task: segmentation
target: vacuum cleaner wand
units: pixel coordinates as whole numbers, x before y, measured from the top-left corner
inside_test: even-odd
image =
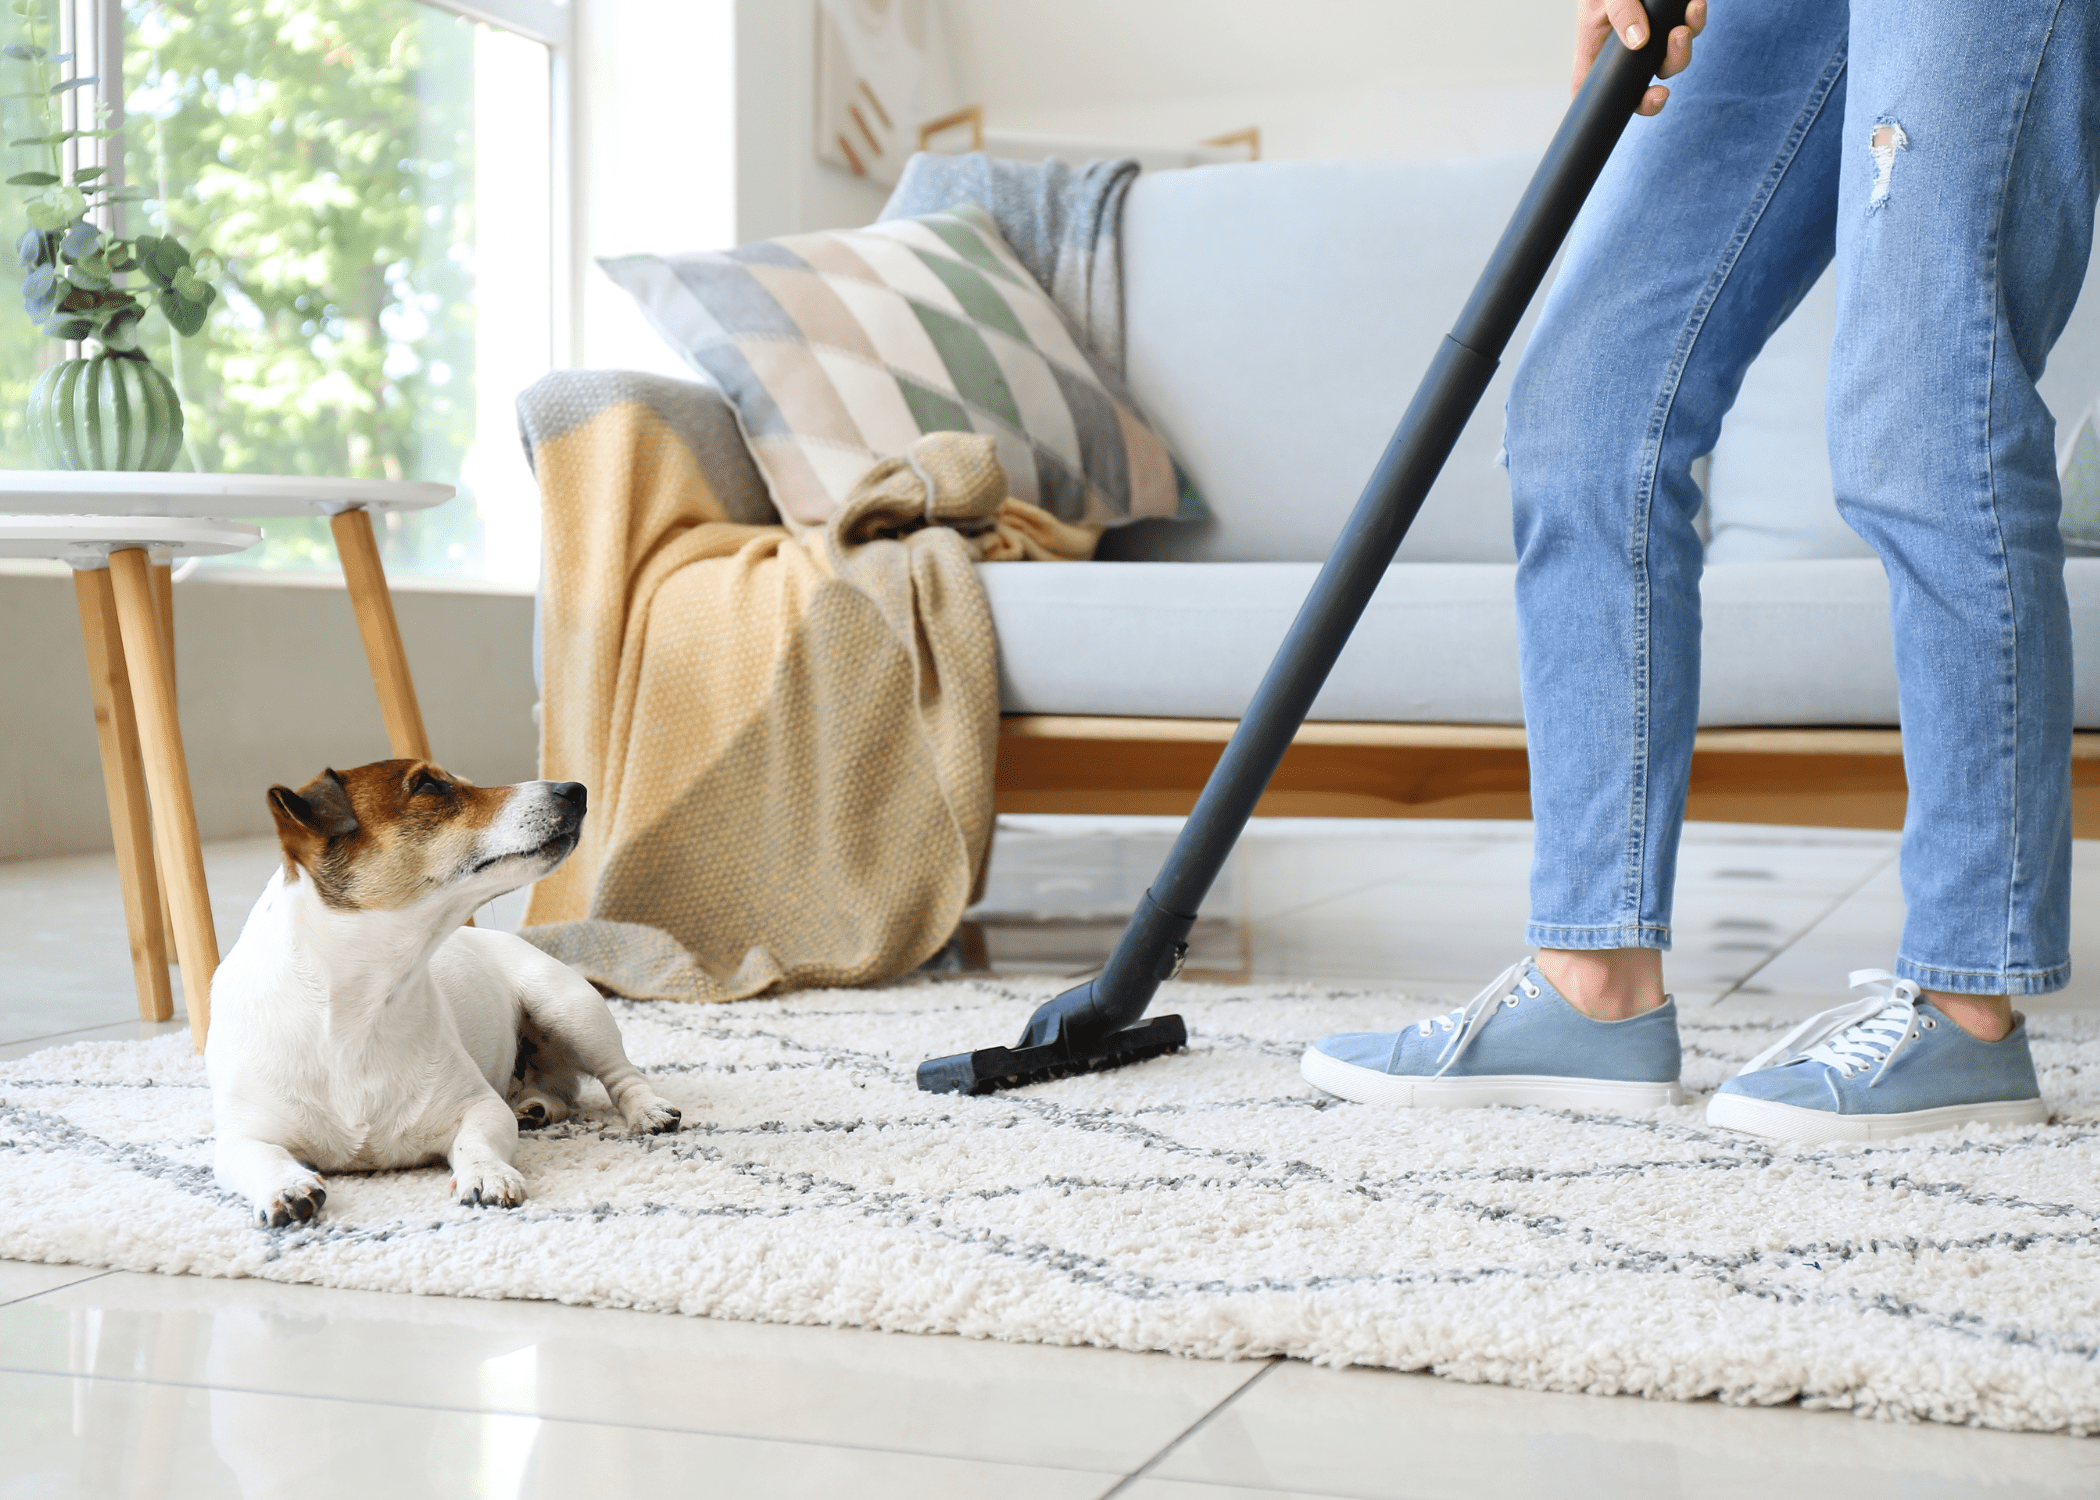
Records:
[[[1498,361],[1602,168],[1660,65],[1670,30],[1683,23],[1687,0],[1644,0],[1651,24],[1647,46],[1630,51],[1616,38],[1607,42],[1553,140],[1451,333],[1445,338],[1358,503],[1158,874],[1097,977],[1046,1002],[1033,1014],[1018,1045],[927,1060],[916,1073],[922,1090],[974,1094],[1125,1064],[1177,1049],[1187,1038],[1178,1015],[1138,1023],[1160,983],[1178,973],[1197,910],[1243,830],[1497,368]]]

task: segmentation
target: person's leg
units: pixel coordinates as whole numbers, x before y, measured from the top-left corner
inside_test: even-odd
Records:
[[[1578,1008],[1601,1018],[1630,1015],[1663,1002],[1660,951],[1669,947],[1672,884],[1697,714],[1702,546],[1694,525],[1701,498],[1689,468],[1713,444],[1749,363],[1830,262],[1846,65],[1845,5],[1798,0],[1761,6],[1718,6],[1664,112],[1633,123],[1591,196],[1512,389],[1506,437],[1519,557],[1517,599],[1536,838],[1528,941],[1541,948],[1539,968]]]
[[[2068,981],[2070,651],[2052,421],[2033,384],[2077,297],[2088,261],[2100,162],[2100,9],[2087,0],[2010,0],[1987,11],[1951,0],[1853,0],[1852,60],[1838,224],[1838,321],[1828,411],[1834,481],[1842,514],[1879,551],[1889,578],[1909,800],[1901,859],[1908,917],[1895,971],[1855,974],[1881,993],[1813,1020],[1722,1086],[1708,1106],[1709,1123],[1806,1143],[1860,1141],[1969,1124],[2035,1125],[2049,1117],[2012,996],[2050,992]]]
[[[1516,510],[1520,639],[1537,839],[1530,941],[1550,951],[1514,966],[1453,1015],[1395,1032],[1324,1037],[1305,1053],[1300,1071],[1319,1088],[1364,1102],[1416,1106],[1505,1103],[1638,1109],[1681,1100],[1675,1009],[1663,1004],[1657,950],[1667,946],[1671,880],[1696,716],[1701,551],[1690,461],[1710,449],[1747,366],[1831,259],[1844,61],[1844,6],[1820,0],[1779,0],[1763,6],[1718,6],[1660,117],[1634,120],[1589,200],[1513,387],[1506,439]],[[1652,990],[1621,1004],[1629,975]]]
[[[2087,0],[2013,0],[1985,9],[1946,0],[1852,0],[1853,51],[1838,218],[1838,325],[1828,409],[1833,474],[1843,516],[1881,554],[1889,577],[1909,799],[1901,861],[1908,916],[1895,971],[1984,1041],[2004,1036],[2013,1022],[2009,997],[2058,990],[2069,975],[2071,657],[2053,422],[2034,385],[2077,299],[2089,258],[2100,163],[2100,7]]]

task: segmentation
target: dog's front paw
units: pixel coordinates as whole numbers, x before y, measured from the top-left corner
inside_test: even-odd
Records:
[[[520,1205],[527,1197],[523,1177],[514,1167],[499,1161],[491,1161],[456,1170],[451,1187],[459,1204],[510,1208]]]
[[[659,1096],[645,1091],[629,1099],[624,1115],[630,1130],[638,1134],[655,1134],[673,1132],[679,1129],[682,1117],[680,1110]]]
[[[282,1228],[294,1223],[306,1223],[318,1217],[327,1195],[321,1179],[316,1175],[284,1186],[267,1200],[257,1200],[255,1205],[257,1226],[267,1228]]]

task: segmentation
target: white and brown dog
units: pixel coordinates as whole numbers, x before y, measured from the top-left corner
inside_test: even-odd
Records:
[[[213,1094],[217,1181],[251,1201],[259,1222],[275,1227],[315,1217],[326,1198],[321,1172],[405,1168],[448,1159],[458,1202],[513,1207],[525,1199],[524,1180],[511,1163],[519,1131],[565,1119],[584,1074],[598,1077],[631,1130],[654,1133],[677,1129],[680,1112],[651,1089],[627,1057],[605,1002],[586,980],[518,936],[462,925],[480,904],[551,872],[576,846],[587,803],[583,785],[542,781],[481,789],[422,760],[389,760],[268,792],[284,857],[214,978],[206,1059]]]

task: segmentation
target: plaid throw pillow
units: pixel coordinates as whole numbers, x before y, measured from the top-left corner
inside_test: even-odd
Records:
[[[899,455],[923,432],[964,431],[992,436],[1011,493],[1069,521],[1111,525],[1138,519],[1208,514],[1163,441],[1113,379],[1090,359],[1055,306],[1018,261],[983,208],[969,204],[944,212],[854,230],[796,235],[720,253],[622,257],[601,262],[672,346],[731,399],[781,515],[798,524],[820,524],[838,507],[873,462]]]

